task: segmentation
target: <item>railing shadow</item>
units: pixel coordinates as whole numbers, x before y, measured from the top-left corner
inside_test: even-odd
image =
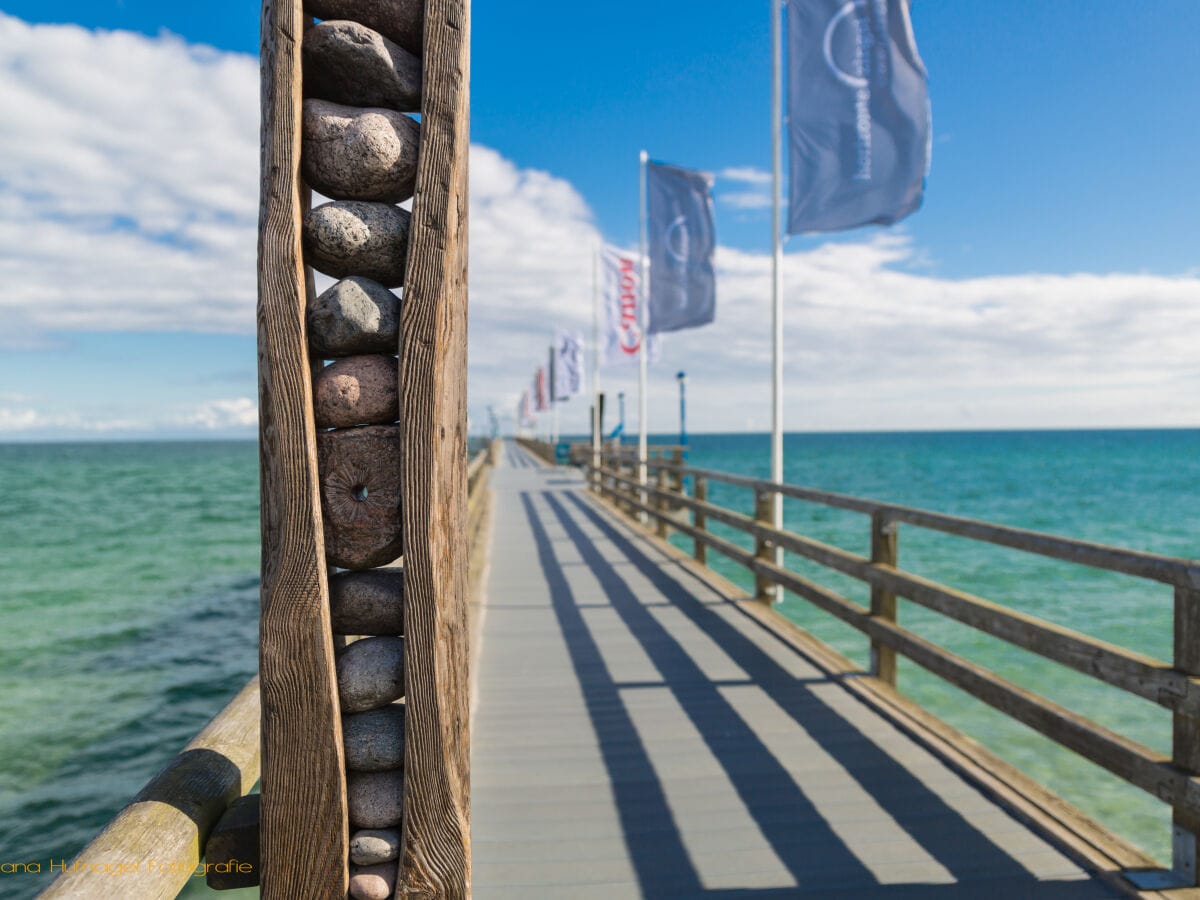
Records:
[[[929,788],[711,607],[669,575],[647,551],[571,491],[521,495],[555,613],[608,770],[628,852],[645,897],[748,897],[821,896],[827,888],[840,896],[932,897],[1005,896],[1066,898],[1104,895],[1095,882],[1041,882]],[[548,528],[551,521],[560,527],[600,586],[605,599],[663,677],[664,684],[702,739],[780,862],[804,890],[705,890],[645,744],[609,670],[551,543]],[[726,653],[731,660],[858,783],[895,822],[959,883],[884,885],[841,838],[771,750],[681,644],[640,600],[623,575],[600,551],[581,523],[586,523],[619,551],[618,555]],[[543,503],[554,519],[538,510]],[[1003,893],[987,893],[989,884]]]

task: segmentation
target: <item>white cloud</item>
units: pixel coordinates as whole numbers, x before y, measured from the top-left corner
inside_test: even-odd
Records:
[[[0,158],[6,162],[0,176],[0,347],[12,350],[53,349],[56,332],[154,330],[253,334],[258,173],[258,64],[250,57],[191,46],[176,38],[93,32],[72,26],[31,26],[0,13]],[[925,250],[892,231],[858,243],[841,242],[786,255],[787,423],[798,429],[1196,424],[1190,399],[1200,394],[1191,345],[1200,329],[1200,278],[1126,274],[1023,275],[945,280],[918,268]],[[534,366],[544,361],[554,327],[571,326],[590,334],[592,251],[600,237],[586,202],[570,184],[549,173],[521,168],[492,149],[474,146],[471,161],[471,410],[481,423],[488,403],[510,413]],[[676,422],[674,372],[688,369],[691,423],[701,430],[768,426],[769,255],[721,248],[718,257],[718,319],[708,328],[668,336],[652,379],[651,420],[669,430]],[[251,398],[219,399],[144,421],[132,395],[127,416],[119,409],[104,418],[38,411],[37,405],[0,397],[0,431],[101,430],[116,425],[171,429],[252,428],[256,414]],[[732,188],[719,194],[724,206],[750,211],[769,203],[769,174],[748,166],[722,170]],[[633,391],[633,370],[605,372],[606,389]],[[563,428],[583,428],[587,403],[575,402],[564,409]]]
[[[258,424],[258,411],[257,402],[250,398],[220,399],[207,401],[173,418],[169,424],[185,427],[192,427],[210,431],[255,428]]]

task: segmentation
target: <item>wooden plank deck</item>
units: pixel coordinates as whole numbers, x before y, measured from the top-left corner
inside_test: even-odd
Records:
[[[577,472],[547,468],[509,441],[492,482],[496,493],[490,568],[486,582],[472,736],[474,897],[479,898],[890,898],[1086,898],[1119,896],[851,693],[825,670],[763,627],[705,582],[589,499]]]

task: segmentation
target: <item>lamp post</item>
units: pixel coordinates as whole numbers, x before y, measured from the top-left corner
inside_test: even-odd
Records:
[[[687,443],[686,418],[686,373],[683,371],[679,371],[676,376],[679,386],[680,431],[680,444],[686,447]]]

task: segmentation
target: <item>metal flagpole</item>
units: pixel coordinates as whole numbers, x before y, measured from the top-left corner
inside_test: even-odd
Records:
[[[549,386],[551,414],[551,444],[557,445],[559,438],[559,414],[557,398],[556,364],[557,356],[557,347],[552,341],[549,354]]]
[[[638,483],[643,488],[640,492],[640,502],[645,505],[647,498],[644,488],[647,481],[647,367],[648,313],[649,290],[647,248],[647,173],[648,153],[642,149],[640,156],[639,242],[640,264],[639,317],[640,321],[639,366],[639,427],[638,450]],[[644,510],[638,517],[643,521],[647,521]]]
[[[783,290],[781,216],[782,174],[782,83],[783,77],[782,54],[782,8],[784,0],[770,0],[772,7],[773,72],[772,95],[772,155],[773,159],[772,216],[772,393],[771,480],[782,484],[783,478]],[[775,493],[772,500],[773,525],[780,530],[783,524],[782,494]],[[782,548],[776,547],[776,565],[782,565]],[[782,597],[777,585],[774,589],[776,602]]]
[[[592,264],[592,364],[593,403],[592,426],[592,458],[593,472],[600,467],[601,436],[600,431],[601,424],[600,411],[600,366],[599,357],[600,353],[599,332],[599,278],[598,274],[600,247],[598,243],[594,248]]]

